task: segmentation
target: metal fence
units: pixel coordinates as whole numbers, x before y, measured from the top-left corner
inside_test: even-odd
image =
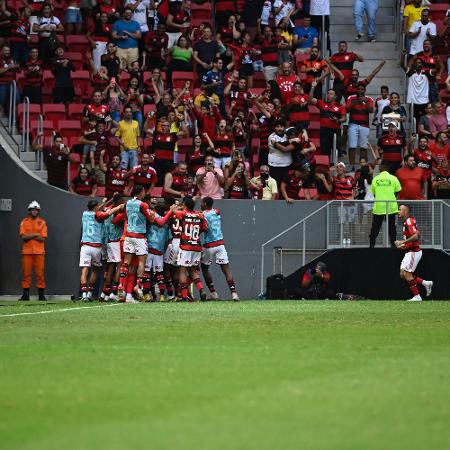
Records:
[[[327,248],[358,247],[368,246],[372,221],[374,201],[334,201],[327,204]],[[416,220],[420,233],[421,247],[443,249],[443,209],[445,204],[438,200],[429,201],[423,200],[409,200],[405,201],[411,208],[411,214]],[[377,247],[390,247],[388,232],[387,214],[377,240]],[[397,239],[402,239],[402,226],[400,218],[396,218]],[[389,202],[376,202],[383,204],[383,210]]]

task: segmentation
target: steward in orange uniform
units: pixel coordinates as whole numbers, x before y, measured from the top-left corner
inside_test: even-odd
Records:
[[[45,247],[44,243],[48,234],[46,221],[40,217],[40,206],[38,202],[34,201],[28,205],[29,216],[22,220],[19,233],[21,239],[24,241],[22,249],[22,261],[23,281],[22,279],[23,294],[20,300],[25,301],[29,301],[29,292],[31,285],[31,280],[33,268],[35,269],[36,283],[38,288],[39,300],[46,301],[44,293],[45,283],[44,275],[45,253]]]

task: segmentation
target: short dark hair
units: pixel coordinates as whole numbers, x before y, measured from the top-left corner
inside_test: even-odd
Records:
[[[87,206],[88,210],[91,211],[95,209],[98,205],[98,200],[94,199],[92,199],[88,201]]]
[[[408,160],[408,159],[412,157],[413,159],[414,157],[414,155],[410,154],[408,154],[403,157],[403,161],[406,163]]]
[[[386,171],[390,172],[391,167],[391,163],[390,165],[389,161],[383,160],[380,164],[380,172]]]
[[[144,189],[145,188],[141,185],[135,185],[133,189],[133,196],[136,196],[140,194]]]
[[[383,90],[384,89],[388,91],[389,93],[389,87],[386,85],[382,85],[380,88],[380,90]]]
[[[411,209],[411,208],[409,204],[403,203],[399,205],[399,207],[403,206],[407,208],[409,212]]]
[[[189,197],[184,197],[183,201],[183,205],[187,207],[188,210],[193,210],[195,205],[195,203],[193,199]]]
[[[204,197],[202,200],[205,205],[207,208],[211,208],[213,206],[214,200],[210,197]]]

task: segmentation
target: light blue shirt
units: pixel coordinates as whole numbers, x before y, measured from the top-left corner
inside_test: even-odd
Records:
[[[104,234],[104,226],[102,222],[97,221],[95,211],[84,211],[82,217],[82,236],[81,243],[99,244],[103,244]]]
[[[112,31],[116,32],[120,36],[124,36],[123,32],[126,31],[133,33],[140,31],[140,26],[138,22],[131,20],[129,21],[119,20],[114,23]],[[123,40],[121,39],[116,41],[117,47],[122,49],[137,48],[138,46],[138,41],[128,36],[128,40]]]
[[[221,225],[221,218],[220,213],[217,209],[213,208],[214,209],[203,211],[204,217],[208,223],[208,231],[204,235],[204,244],[207,244],[219,241],[223,241],[223,235]]]

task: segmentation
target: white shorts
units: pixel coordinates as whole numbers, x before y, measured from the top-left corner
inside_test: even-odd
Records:
[[[103,244],[102,247],[102,261],[107,261],[107,244]]]
[[[79,267],[102,267],[102,247],[95,247],[88,245],[82,245],[80,251],[80,256]]]
[[[120,242],[118,241],[116,242],[111,242],[107,244],[107,262],[110,263],[117,263],[121,262],[121,253]]]
[[[148,253],[147,256],[145,267],[145,271],[149,271],[153,270],[154,273],[163,272],[163,267],[164,263],[163,259],[163,255],[158,255],[150,253]]]
[[[229,261],[226,249],[224,245],[214,246],[216,247],[203,248],[202,252],[201,263],[205,265],[211,265],[214,260],[216,264],[220,265],[224,265],[229,263]]]
[[[180,240],[179,238],[174,238],[176,239],[172,239],[172,242],[168,244],[166,251],[164,255],[164,261],[167,265],[168,264],[175,266],[178,265],[178,259]]]
[[[198,266],[200,262],[201,258],[201,252],[189,251],[181,249],[180,248],[178,255],[178,265],[184,267],[189,267]]]
[[[421,259],[422,255],[422,251],[412,252],[412,251],[406,253],[401,263],[400,269],[410,273],[414,273]]]
[[[148,252],[147,247],[147,242],[145,238],[125,237],[123,248],[124,253],[128,253],[133,254],[137,256],[147,255]]]

